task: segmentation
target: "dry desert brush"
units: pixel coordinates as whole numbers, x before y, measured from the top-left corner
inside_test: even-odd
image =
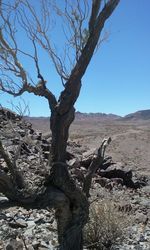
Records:
[[[117,244],[121,244],[123,240],[126,237],[127,233],[127,228],[129,225],[129,219],[128,219],[126,214],[122,212],[122,213],[118,211],[111,200],[103,199],[105,200],[95,202],[91,204],[90,209],[90,217],[89,221],[86,225],[84,231],[84,237],[85,245],[86,245],[88,249],[98,249],[96,250],[113,249]]]

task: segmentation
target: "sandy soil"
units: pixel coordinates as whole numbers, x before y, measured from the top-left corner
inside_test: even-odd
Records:
[[[150,124],[138,121],[130,123],[128,122],[113,121],[108,123],[109,122],[99,123],[101,122],[87,124],[77,123],[73,124],[71,130],[70,137],[78,140],[81,144],[83,143],[92,148],[99,146],[103,138],[107,137],[111,137],[112,141],[108,150],[107,153],[112,156],[114,161],[122,163],[126,168],[131,169],[137,173],[143,174],[150,177]]]
[[[92,149],[99,146],[103,138],[107,137],[111,137],[112,141],[107,153],[112,156],[115,162],[120,162],[127,169],[131,169],[137,173],[143,174],[150,178],[150,124],[148,121],[144,121],[138,120],[130,122],[121,120],[112,120],[102,121],[93,119],[89,121],[81,120],[76,120],[72,125],[70,129],[70,138],[78,142],[83,145],[85,145]],[[46,134],[49,133],[49,123],[48,119],[44,118],[39,120],[39,119],[32,120],[33,127],[41,131]]]

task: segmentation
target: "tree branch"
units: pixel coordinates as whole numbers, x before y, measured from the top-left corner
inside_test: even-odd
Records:
[[[93,27],[91,27],[92,31],[90,34],[86,44],[82,51],[82,53],[77,63],[72,71],[70,78],[74,78],[75,79],[80,77],[80,79],[81,79],[85,72],[93,55],[95,49],[97,45],[98,41],[100,37],[101,32],[104,26],[105,22],[110,16],[113,12],[116,7],[119,3],[120,0],[109,0],[108,2],[101,11],[93,24]]]
[[[28,84],[25,90],[26,91],[29,93],[34,93],[35,95],[44,97],[48,100],[51,111],[53,112],[57,104],[57,101],[55,97],[49,89],[48,89],[44,86],[42,85],[44,84],[40,85],[40,84],[35,87],[29,84]]]
[[[93,0],[92,3],[92,8],[91,15],[89,21],[89,32],[91,33],[93,31],[95,24],[95,22],[97,18],[97,16],[99,12],[102,0]]]
[[[89,196],[89,192],[91,187],[92,178],[95,173],[96,172],[98,168],[100,168],[101,165],[104,159],[105,152],[107,147],[110,143],[111,142],[111,138],[109,137],[110,138],[106,139],[103,140],[101,145],[97,151],[97,154],[93,156],[93,159],[89,167],[87,174],[86,174],[83,186],[83,191],[86,195],[87,197]]]
[[[40,96],[45,97],[48,101],[51,111],[53,111],[54,110],[57,103],[57,101],[55,97],[50,90],[47,89],[44,85],[39,83],[37,86],[33,86],[29,84],[24,85],[23,87],[18,90],[18,92],[14,92],[10,89],[6,89],[3,85],[2,81],[0,79],[0,90],[4,91],[4,92],[14,96],[15,97],[22,95],[25,92],[32,93],[38,96]]]
[[[39,34],[41,34],[43,27],[43,32],[45,32],[46,26],[42,27],[39,19],[34,10],[27,0],[23,1],[25,2],[21,2],[19,6],[22,4],[26,6],[29,10],[33,17],[36,23],[36,27],[34,28],[27,18],[26,14],[22,8],[20,7],[19,11],[23,10],[22,11],[24,17],[27,23],[25,23],[23,19],[21,19],[23,27],[30,35],[30,39],[33,45],[34,51],[34,56],[28,53],[23,51],[18,48],[18,44],[15,35],[15,28],[14,31],[10,21],[11,21],[10,17],[12,13],[11,6],[10,8],[8,4],[8,9],[6,9],[6,16],[1,2],[0,8],[2,19],[4,23],[4,28],[0,30],[0,57],[2,60],[1,68],[1,72],[6,71],[7,74],[2,74],[3,78],[0,81],[0,90],[16,97],[22,95],[26,91],[30,93],[34,93],[36,95],[43,96],[48,100],[51,111],[53,111],[55,107],[57,102],[55,97],[50,90],[47,89],[45,85],[46,82],[40,71],[39,63],[36,44],[36,28],[39,29]],[[20,53],[31,58],[34,61],[37,73],[37,77],[41,80],[36,86],[32,86],[28,81],[26,72],[24,68],[20,62],[18,58],[18,53]],[[14,76],[20,79],[22,81],[17,84]],[[16,10],[16,15],[18,19],[18,10]],[[10,12],[9,15],[8,17],[7,12]],[[47,20],[43,20],[44,24]],[[8,28],[9,32],[6,32]],[[5,38],[7,33],[7,39]],[[12,77],[11,72],[13,75]]]
[[[24,85],[28,84],[27,83],[27,81],[26,72],[24,70],[17,57],[17,55],[14,49],[9,46],[9,45],[4,38],[3,34],[1,28],[0,31],[0,42],[5,50],[6,50],[6,53],[9,53],[11,55],[14,62],[14,64],[16,68],[15,67],[17,74],[19,70],[20,76],[22,79]]]
[[[57,111],[61,114],[67,112],[72,105],[74,105],[74,104],[77,99],[80,92],[81,84],[81,80],[88,66],[93,55],[94,51],[96,47],[102,30],[105,22],[112,13],[115,8],[119,2],[119,0],[109,0],[100,13],[96,19],[95,17],[96,13],[98,13],[100,2],[99,3],[99,4],[94,5],[96,1],[93,1],[93,9],[95,5],[96,6],[95,14],[91,14],[92,21],[91,25],[93,25],[93,27],[89,28],[92,30],[90,34],[86,44],[82,51],[81,55],[75,66],[72,71],[68,81],[66,82],[64,92],[63,90],[59,98]]]

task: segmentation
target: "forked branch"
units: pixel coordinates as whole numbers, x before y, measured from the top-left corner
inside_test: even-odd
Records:
[[[110,136],[109,138],[103,140],[101,145],[97,151],[97,155],[96,153],[93,157],[93,159],[89,167],[87,174],[86,174],[83,186],[83,191],[86,195],[88,198],[89,194],[89,193],[91,186],[92,179],[94,175],[98,168],[100,168],[102,163],[103,163],[104,158],[106,149],[109,144],[110,144],[111,140]]]
[[[60,96],[58,106],[59,106],[58,110],[61,114],[63,109],[64,111],[64,106],[68,107],[69,108],[65,108],[65,112],[73,105],[77,99],[80,92],[81,84],[81,80],[90,62],[100,37],[102,29],[103,29],[105,22],[111,15],[118,4],[120,0],[109,0],[104,6],[102,10],[100,12],[100,2],[102,1],[98,1],[99,3],[98,5],[94,0],[92,3],[92,9],[89,27],[90,30],[88,38],[78,60],[76,64],[72,70],[69,78],[65,85],[65,89],[62,92]]]

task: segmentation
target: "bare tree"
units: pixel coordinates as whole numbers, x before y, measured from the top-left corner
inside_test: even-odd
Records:
[[[111,0],[105,1],[101,0],[83,1],[79,0],[73,1],[66,0],[62,1],[60,8],[58,1],[41,0],[38,7],[33,5],[33,1],[27,0],[19,0],[7,1],[0,0],[0,18],[1,22],[0,29],[0,90],[16,97],[21,95],[25,92],[32,93],[46,98],[48,102],[51,113],[50,122],[50,128],[52,132],[52,142],[51,146],[49,167],[50,169],[49,184],[42,194],[32,194],[27,197],[24,194],[24,189],[19,189],[15,172],[16,170],[2,144],[0,142],[0,151],[9,168],[12,175],[11,177],[3,174],[0,175],[0,189],[9,199],[14,200],[23,206],[27,204],[32,206],[37,204],[40,196],[42,206],[51,206],[55,207],[58,224],[58,232],[60,249],[78,250],[83,248],[82,235],[82,230],[88,219],[89,206],[87,197],[89,192],[92,176],[96,169],[97,163],[102,160],[107,142],[103,142],[98,152],[98,155],[94,157],[93,162],[85,179],[85,183],[83,191],[77,187],[69,175],[66,160],[66,151],[69,128],[74,119],[75,111],[74,105],[79,95],[81,87],[81,81],[84,74],[98,45],[103,39],[101,34],[106,20],[110,17],[120,0]],[[41,71],[39,54],[41,50],[48,55],[62,81],[63,89],[58,99],[47,86],[47,82]],[[63,48],[64,54],[59,54],[51,38],[56,18],[61,20],[63,24],[62,27],[66,41]],[[28,58],[34,66],[36,77],[30,76],[23,65],[24,63],[24,58]],[[19,34],[24,34],[30,45],[29,51],[25,51],[20,46],[18,39]]]

